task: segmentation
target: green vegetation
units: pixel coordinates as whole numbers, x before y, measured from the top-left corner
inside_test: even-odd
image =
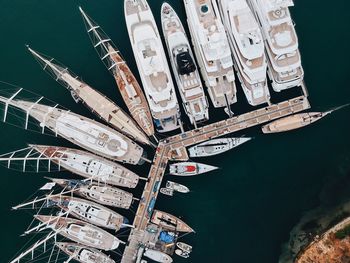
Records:
[[[350,235],[350,225],[345,226],[344,228],[339,230],[335,233],[335,237],[338,239],[343,239]]]

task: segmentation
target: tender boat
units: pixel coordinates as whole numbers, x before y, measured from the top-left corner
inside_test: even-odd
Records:
[[[62,251],[67,254],[70,258],[82,263],[115,263],[115,261],[105,254],[98,250],[93,248],[82,245],[76,244],[77,243],[60,242],[56,242],[56,246]]]
[[[301,58],[298,45],[298,39],[290,13],[289,7],[294,6],[293,0],[249,0],[259,22],[264,36],[266,52],[268,60],[268,74],[272,82],[273,89],[278,92],[286,89],[301,85],[304,77],[304,72],[301,63]]]
[[[180,249],[176,249],[175,252],[175,254],[181,257],[185,258],[189,258],[189,253]]]
[[[100,228],[82,221],[74,219],[64,217],[60,217],[41,215],[34,215],[35,218],[43,223],[47,224],[47,227],[53,229],[56,233],[61,235],[66,238],[85,246],[91,247],[108,251],[117,249],[122,242],[116,237],[104,230]]]
[[[285,117],[272,122],[268,124],[263,126],[262,129],[263,133],[267,134],[270,133],[276,133],[289,131],[301,128],[309,125],[321,119],[331,113],[333,111],[328,111],[326,112],[312,112],[296,114],[294,115]]]
[[[170,174],[174,175],[183,176],[190,176],[197,175],[210,172],[211,171],[218,169],[218,167],[213,166],[205,164],[192,162],[182,162],[180,163],[171,164],[170,167]]]
[[[0,96],[0,102],[19,109],[23,111],[40,123],[43,130],[46,128],[50,129],[56,135],[58,135],[79,146],[104,157],[121,162],[133,164],[142,164],[144,161],[143,154],[145,154],[142,148],[130,139],[113,129],[100,123],[67,110],[63,110],[57,106],[55,107],[48,106],[40,103],[23,100],[10,99]]]
[[[146,249],[146,250],[143,255],[154,261],[161,263],[169,263],[173,262],[172,258],[168,255],[160,251],[152,249]]]
[[[49,207],[55,205],[66,211],[71,215],[77,218],[98,226],[110,229],[117,231],[124,226],[128,221],[127,219],[114,211],[103,206],[87,200],[73,197],[69,196],[56,196],[48,196],[48,200],[47,204]]]
[[[188,193],[190,192],[189,188],[185,186],[175,182],[169,181],[167,181],[166,184],[166,188],[171,189],[174,191],[182,193]]]
[[[233,67],[233,61],[228,39],[222,22],[220,16],[216,0],[184,0],[188,23],[196,56],[201,70],[202,76],[208,89],[208,92],[214,107],[226,107],[237,101],[236,92],[235,79]]]
[[[140,177],[120,164],[108,160],[88,152],[64,147],[37,145],[29,145],[35,150],[40,153],[40,160],[43,157],[58,165],[62,168],[86,178],[91,179],[100,183],[106,183],[111,185],[129,188],[135,188],[139,181]]]
[[[165,195],[172,196],[173,196],[174,192],[174,190],[170,188],[160,188],[160,192]]]
[[[202,122],[209,119],[208,106],[207,100],[204,92],[199,73],[189,41],[184,28],[178,16],[172,7],[167,3],[163,3],[161,10],[161,15],[162,27],[172,67],[182,100],[184,109],[192,124],[196,125],[197,122]]]
[[[166,132],[175,130],[179,128],[180,111],[168,63],[158,29],[151,10],[146,0],[124,0],[124,5],[125,17],[130,40],[133,51],[145,92],[156,127],[158,132]]]
[[[99,25],[98,25],[79,7],[81,13],[84,20],[87,31],[90,37],[91,41],[102,61],[114,77],[123,99],[132,117],[148,136],[154,136],[155,132],[151,113],[146,98],[138,82],[119,50],[108,36],[104,32]]]
[[[76,194],[100,204],[125,209],[129,209],[132,203],[133,199],[133,195],[130,193],[120,189],[111,186],[93,182],[87,181],[48,178],[53,182],[59,185],[66,190],[73,190],[75,194]]]
[[[195,231],[191,228],[184,222],[178,218],[168,213],[157,210],[154,210],[152,215],[151,222],[162,227],[171,231],[180,232],[185,232],[190,233]]]
[[[253,14],[246,1],[247,0],[220,0],[218,3],[222,16],[223,21],[227,29],[227,33],[229,38],[231,47],[235,60],[235,64],[239,79],[248,102],[250,104],[254,106],[266,103],[268,103],[270,99],[270,95],[267,83],[267,64],[265,52],[264,40],[258,24]]]
[[[130,116],[125,113],[122,109],[111,100],[84,82],[65,66],[60,64],[52,58],[39,53],[28,47],[28,49],[46,72],[55,80],[70,91],[76,103],[80,101],[89,108],[92,112],[112,126],[116,129],[130,137],[144,144],[150,144],[148,137],[144,134]]]
[[[223,153],[251,140],[252,138],[241,137],[239,138],[231,138],[213,139],[194,146],[189,148],[188,152],[189,150],[190,157],[202,157],[211,156]]]
[[[188,245],[188,244],[181,242],[177,242],[176,245],[178,248],[188,253],[191,253],[192,251],[192,246]]]

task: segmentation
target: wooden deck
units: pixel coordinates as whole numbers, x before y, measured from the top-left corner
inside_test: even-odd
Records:
[[[146,228],[150,220],[164,174],[169,160],[184,160],[188,159],[186,148],[193,145],[215,138],[249,128],[258,125],[263,124],[288,115],[309,109],[310,105],[307,97],[303,96],[296,98],[253,111],[221,121],[165,139],[160,142],[155,155],[152,166],[149,172],[148,181],[145,186],[144,190],[133,224],[136,227],[132,230],[121,261],[123,263],[131,263],[136,262],[138,251],[146,234]]]

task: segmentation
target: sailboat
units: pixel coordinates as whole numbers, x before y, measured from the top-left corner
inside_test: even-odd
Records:
[[[118,106],[108,98],[81,80],[65,66],[57,62],[52,58],[39,53],[28,47],[28,49],[46,72],[55,80],[70,91],[73,97],[76,102],[80,101],[90,109],[95,114],[116,129],[134,139],[144,144],[150,144],[149,140],[146,135],[142,132],[134,121]]]
[[[70,259],[73,259],[81,263],[115,263],[115,261],[105,254],[97,249],[86,246],[71,242],[56,242],[56,246],[62,251],[70,257]]]
[[[38,215],[33,216],[38,220],[45,224],[46,224],[47,228],[51,228],[53,230],[58,234],[66,238],[83,245],[94,248],[108,251],[117,249],[122,242],[116,237],[104,230],[91,224],[78,220],[74,219],[56,216]]]
[[[53,182],[66,190],[73,190],[75,194],[79,195],[92,201],[104,205],[125,209],[129,209],[132,203],[133,199],[133,195],[130,193],[120,189],[107,185],[99,184],[95,182],[88,181],[60,179],[52,178],[48,178]]]
[[[196,123],[205,121],[209,119],[208,107],[209,108],[200,77],[198,67],[196,64],[194,56],[187,35],[179,17],[171,6],[167,3],[163,3],[161,10],[161,17],[163,33],[167,47],[170,60],[177,84],[183,103],[184,109],[192,124],[196,126]]]
[[[154,136],[155,132],[151,114],[146,98],[138,82],[118,48],[114,44],[112,40],[105,34],[101,27],[97,24],[85,13],[81,7],[78,7],[81,13],[88,33],[92,43],[98,54],[101,60],[115,79],[116,82],[123,99],[132,117],[148,136]]]
[[[156,127],[157,131],[162,133],[177,130],[180,126],[180,111],[168,63],[158,29],[152,12],[146,0],[124,0],[124,6],[125,18],[132,48],[144,89]]]
[[[71,215],[79,219],[100,227],[111,229],[117,231],[124,226],[128,221],[127,219],[114,211],[96,203],[79,198],[68,196],[55,195],[51,196],[49,195],[47,198],[47,207],[57,206],[66,211]]]
[[[168,213],[158,210],[154,210],[152,215],[151,222],[157,225],[161,226],[166,229],[168,229],[172,231],[190,233],[194,232],[194,230],[185,223],[185,222],[178,218]]]
[[[9,105],[26,113],[26,121],[25,126],[28,127],[28,120],[29,116],[35,119],[40,125],[42,132],[47,128],[56,134],[79,146],[102,156],[116,161],[133,164],[142,164],[145,160],[143,156],[145,153],[141,147],[127,137],[107,126],[95,121],[77,114],[70,111],[61,109],[58,104],[53,107],[39,103],[40,100],[35,102],[24,100],[16,100],[15,98],[22,89],[21,89],[9,98],[0,96],[0,103],[5,104],[5,112],[3,121],[5,122]]]
[[[29,145],[29,147],[0,155],[0,162],[3,162],[7,168],[12,169],[16,168],[20,171],[25,172],[33,172],[37,173],[42,172],[53,172],[65,170],[81,176],[90,180],[96,181],[100,184],[107,184],[129,188],[135,188],[141,178],[133,172],[119,164],[85,151],[69,148],[56,146],[34,145]]]
[[[183,176],[192,176],[210,172],[211,171],[218,169],[218,167],[213,166],[205,164],[192,162],[180,162],[182,163],[178,163],[172,164],[170,166],[170,174],[174,175]]]

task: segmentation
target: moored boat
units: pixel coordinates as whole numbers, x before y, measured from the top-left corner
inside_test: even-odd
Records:
[[[328,111],[326,112],[312,112],[296,114],[294,115],[285,117],[272,122],[268,124],[263,126],[262,129],[263,133],[276,133],[289,131],[301,128],[309,125],[321,119],[331,113],[333,111]]]
[[[89,108],[92,112],[112,126],[116,129],[130,137],[144,144],[150,144],[150,142],[146,135],[144,134],[130,116],[127,115],[121,108],[108,98],[84,82],[66,67],[55,61],[54,59],[39,53],[28,47],[28,49],[46,72],[55,80],[70,91],[76,103],[80,101]]]
[[[193,162],[180,162],[182,163],[178,163],[172,164],[170,166],[170,174],[174,175],[183,176],[192,176],[210,172],[211,171],[218,169],[218,167],[213,166],[205,164]]]
[[[209,119],[208,107],[208,103],[204,92],[199,73],[189,41],[180,19],[172,7],[167,3],[163,3],[161,10],[161,18],[163,33],[167,47],[170,60],[180,94],[183,102],[183,106],[192,124],[196,125],[197,122],[202,122]]]
[[[63,217],[40,215],[33,216],[38,220],[47,225],[47,227],[52,229],[58,234],[64,237],[80,244],[98,249],[106,250],[107,251],[117,249],[122,242],[116,237],[104,230],[91,224],[79,220]]]
[[[188,193],[190,192],[189,188],[185,186],[175,182],[169,181],[167,181],[166,184],[166,188],[171,189],[177,192],[184,193]]]
[[[180,249],[176,249],[175,252],[175,254],[181,257],[185,258],[189,258],[189,253]]]
[[[127,219],[116,212],[103,206],[93,202],[78,198],[69,196],[47,196],[48,201],[46,205],[51,206],[55,205],[59,207],[67,212],[71,215],[81,220],[85,221],[94,225],[110,229],[117,231],[122,228],[124,224],[128,222]]]
[[[36,145],[29,145],[35,150],[40,153],[40,158],[45,157],[52,162],[71,172],[79,175],[88,179],[91,179],[100,183],[107,183],[116,186],[120,186],[128,188],[135,188],[139,181],[139,176],[133,172],[121,165],[88,152],[70,148],[54,146]]]
[[[53,182],[59,185],[66,190],[72,190],[76,194],[95,202],[104,205],[125,209],[129,209],[132,203],[133,199],[133,195],[130,193],[120,189],[111,186],[89,181],[73,180],[50,178],[49,179]]]
[[[70,258],[75,260],[81,263],[115,263],[115,261],[105,254],[98,250],[94,248],[89,247],[75,243],[69,242],[56,242],[56,246],[62,251],[67,254]]]
[[[160,193],[161,193],[168,196],[173,196],[174,192],[174,190],[170,188],[166,188],[168,187],[164,188],[160,188]]]
[[[184,0],[188,23],[196,56],[201,70],[202,76],[208,89],[208,92],[214,107],[226,107],[237,102],[235,80],[232,56],[227,36],[222,22],[220,16],[216,0]]]
[[[185,223],[185,222],[178,218],[168,213],[162,211],[156,210],[154,210],[152,215],[151,222],[164,228],[177,232],[185,232],[190,233],[195,231]]]
[[[150,8],[146,0],[124,0],[124,5],[125,17],[130,40],[133,51],[145,92],[156,127],[158,132],[166,132],[175,130],[180,127],[179,118],[180,120],[180,112],[172,79],[164,49],[154,17]]]
[[[172,258],[168,255],[160,251],[152,249],[146,249],[146,250],[143,255],[154,261],[161,263],[169,263],[173,262]]]
[[[298,38],[294,27],[295,25],[290,14],[289,7],[294,6],[293,0],[249,0],[259,22],[265,39],[265,48],[268,60],[268,74],[272,82],[272,86],[275,91],[280,91],[297,86],[302,85],[304,74],[301,62],[301,56],[299,50]]]
[[[57,105],[53,107],[38,103],[24,100],[17,100],[13,98],[7,98],[0,96],[0,102],[11,106],[23,111],[29,116],[33,118],[40,123],[40,127],[44,130],[46,127],[56,134],[79,146],[104,157],[117,161],[133,164],[142,164],[144,161],[143,154],[145,154],[142,148],[130,139],[122,134],[107,126],[93,120],[74,113],[70,111],[61,109]]]
[[[190,155],[190,157],[202,157],[211,156],[223,153],[232,149],[242,144],[247,142],[253,138],[242,137],[238,137],[240,138],[229,138],[213,139],[199,144],[189,148],[188,150]]]
[[[181,242],[177,242],[176,245],[178,248],[188,253],[191,253],[192,251],[192,246],[188,245],[188,244]]]
[[[235,64],[239,79],[249,104],[254,106],[269,102],[270,96],[267,84],[267,64],[265,52],[264,40],[258,24],[253,14],[246,1],[247,0],[222,0],[217,2],[222,15],[223,23],[225,24],[231,47],[235,60]]]
[[[120,92],[125,103],[132,117],[148,136],[154,136],[155,132],[151,113],[146,98],[136,78],[119,50],[108,36],[104,32],[100,26],[98,25],[79,7],[81,13],[85,23],[86,28],[93,45],[102,61],[104,63],[115,79]]]

